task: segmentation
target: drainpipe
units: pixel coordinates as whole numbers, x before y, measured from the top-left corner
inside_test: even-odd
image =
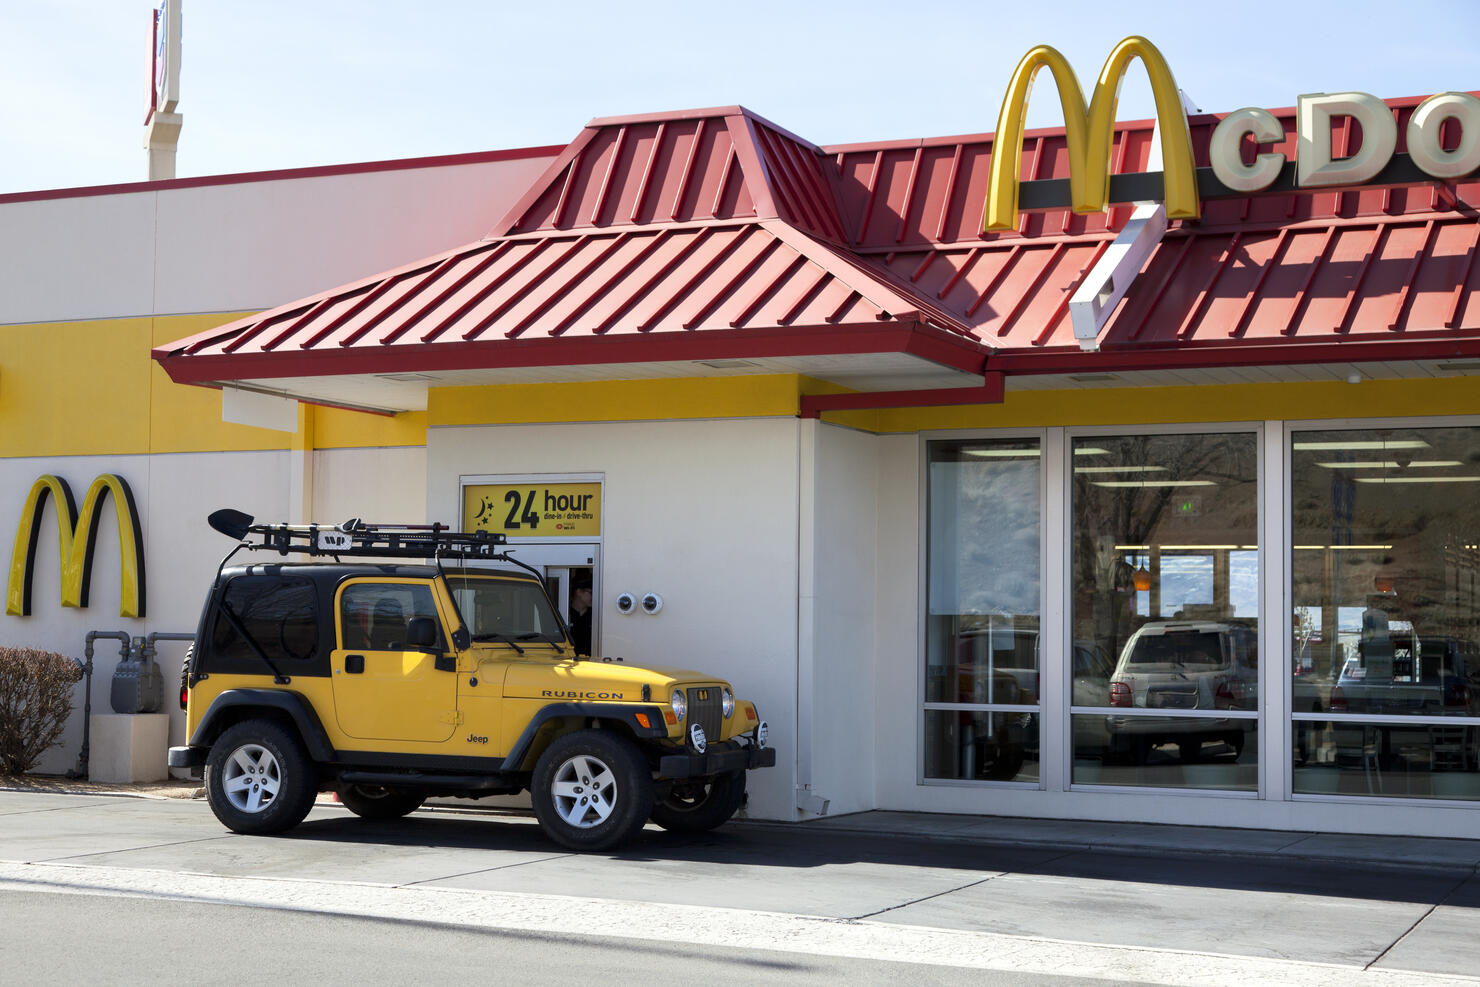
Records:
[[[83,738],[80,754],[75,768],[67,773],[68,778],[87,778],[90,751],[90,731],[92,678],[94,670],[94,641],[102,637],[121,641],[120,662],[128,660],[130,653],[131,637],[126,631],[95,631],[88,632],[85,636],[85,660],[81,665],[85,680],[84,693],[85,697],[84,710]]]

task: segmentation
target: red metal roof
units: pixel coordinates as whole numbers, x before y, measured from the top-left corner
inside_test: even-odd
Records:
[[[983,235],[980,226],[992,140],[988,135],[819,149],[739,107],[592,121],[483,241],[161,347],[154,354],[175,380],[192,382],[420,369],[556,365],[730,356],[908,351],[959,370],[1022,373],[1118,368],[1401,359],[1480,353],[1480,274],[1475,271],[1480,185],[1302,193],[1205,202],[1202,221],[1173,225],[1102,332],[1100,353],[1080,353],[1070,327],[1067,300],[1130,214],[1128,205],[1085,217],[1062,210],[1025,214],[1017,232]],[[1028,133],[1021,150],[1024,180],[1068,174],[1062,129]],[[1142,170],[1149,152],[1152,121],[1119,124],[1112,154],[1115,172]],[[1192,119],[1195,157],[1204,165],[1215,115]],[[1393,100],[1401,129],[1418,100]],[[1293,145],[1293,110],[1280,114]]]

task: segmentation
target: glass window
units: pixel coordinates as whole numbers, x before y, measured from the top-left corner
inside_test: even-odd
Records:
[[[315,657],[318,646],[318,619],[317,594],[309,580],[247,575],[233,578],[223,591],[223,602],[238,619],[252,639],[274,662],[284,659],[305,660]],[[217,616],[212,635],[212,653],[218,659],[230,662],[241,661],[260,664],[260,659],[232,622],[223,616]]]
[[[432,646],[442,650],[440,623],[430,585],[423,583],[390,583],[369,582],[349,584],[340,594],[340,631],[343,650],[379,651],[404,650],[406,646],[408,621],[416,617],[429,617],[438,628],[438,641]]]
[[[448,575],[448,584],[460,613],[470,624],[473,641],[512,642],[545,641],[564,645],[567,637],[542,587],[531,579],[481,577],[470,573],[453,572]]]
[[[1040,679],[1040,447],[1037,439],[937,441],[928,445],[928,607],[925,656],[925,774],[929,778],[1037,781],[1037,709]]]
[[[1297,432],[1291,438],[1292,701],[1295,793],[1480,799],[1480,470],[1480,429],[1459,427]]]
[[[1072,441],[1072,706],[1105,710],[1072,714],[1074,783],[1257,791],[1258,620],[1259,616],[1257,440],[1253,433],[1107,436]]]

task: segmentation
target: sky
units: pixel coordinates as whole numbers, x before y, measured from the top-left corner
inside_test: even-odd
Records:
[[[1480,88],[1480,0],[1170,3],[1014,3],[931,0],[709,3],[459,0],[297,0],[289,3],[184,0],[178,178],[567,143],[594,117],[738,104],[819,145],[993,131],[1004,90],[1019,57],[1037,43],[1059,48],[1089,88],[1114,43],[1131,34],[1145,35],[1162,51],[1182,88],[1203,111],[1290,107],[1301,93],[1357,90],[1387,98]],[[0,193],[143,181],[147,165],[142,143],[149,81],[150,0],[0,0]],[[1134,65],[1121,90],[1120,120],[1152,116],[1151,95],[1140,67]],[[1044,75],[1028,125],[1059,126],[1057,99]]]

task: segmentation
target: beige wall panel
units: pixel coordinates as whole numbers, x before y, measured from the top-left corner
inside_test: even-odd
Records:
[[[751,773],[749,813],[760,818],[793,817],[796,732],[798,422],[792,418],[724,421],[434,428],[428,432],[428,518],[457,523],[460,475],[604,473],[604,539],[600,612],[602,652],[632,661],[707,671],[732,681],[740,697],[754,700],[771,726],[778,767]],[[661,593],[666,603],[660,615],[618,615],[613,602],[620,591]]]

